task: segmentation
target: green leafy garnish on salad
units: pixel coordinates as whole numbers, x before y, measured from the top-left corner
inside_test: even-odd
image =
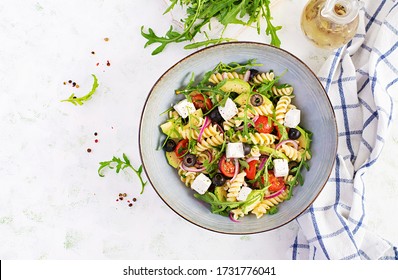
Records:
[[[176,0],[170,0],[171,3],[164,13],[165,14],[174,9],[178,3],[186,12],[186,17],[180,20],[183,24],[183,31],[177,31],[172,25],[164,36],[158,36],[152,28],[148,28],[147,32],[144,31],[144,26],[141,27],[141,35],[147,39],[145,47],[154,44],[160,45],[152,52],[153,56],[163,51],[166,46],[171,43],[191,42],[197,39],[198,34],[204,34],[206,39],[204,41],[194,42],[184,46],[185,49],[191,49],[236,40],[232,38],[224,38],[223,34],[229,24],[237,24],[247,26],[252,26],[255,22],[258,35],[261,33],[261,25],[262,19],[265,19],[266,25],[265,34],[271,38],[271,44],[280,48],[281,42],[277,34],[281,27],[272,25],[272,18],[270,6],[272,0]],[[211,23],[212,19],[216,19],[219,23],[223,25],[223,30],[218,38],[210,38],[204,28],[206,25],[208,30],[211,30]]]
[[[93,74],[92,75],[94,80],[93,83],[91,91],[85,95],[81,97],[76,97],[74,93],[71,94],[68,99],[62,100],[60,101],[63,102],[69,102],[76,106],[77,105],[83,105],[86,101],[90,100],[98,87],[99,86],[97,77]]]
[[[141,164],[137,169],[132,166],[127,156],[123,153],[122,158],[123,156],[123,159],[113,156],[112,160],[108,161],[104,161],[99,163],[100,166],[98,170],[98,174],[100,177],[104,177],[102,171],[104,168],[115,169],[116,167],[116,173],[119,173],[121,169],[122,170],[128,168],[132,169],[139,179],[141,184],[141,190],[140,194],[144,193],[145,184],[146,186],[147,182],[143,180],[142,176],[143,168]]]

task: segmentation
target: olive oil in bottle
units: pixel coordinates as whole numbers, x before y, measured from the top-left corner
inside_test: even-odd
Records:
[[[305,35],[316,45],[322,48],[333,49],[340,47],[350,41],[356,33],[359,21],[358,16],[359,11],[363,5],[362,1],[352,0],[310,0],[304,8],[301,19],[301,27]]]

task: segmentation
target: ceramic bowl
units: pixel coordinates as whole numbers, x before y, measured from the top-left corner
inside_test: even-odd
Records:
[[[216,45],[200,50],[186,57],[178,62],[163,74],[154,85],[147,98],[141,116],[139,136],[139,144],[141,159],[147,176],[152,186],[164,202],[179,215],[193,224],[212,231],[230,234],[250,234],[268,231],[282,226],[296,218],[312,204],[325,185],[331,172],[336,154],[337,146],[337,129],[334,111],[323,87],[312,71],[303,62],[287,51],[264,44],[249,42],[235,42]],[[271,215],[266,215],[259,219],[251,214],[241,219],[239,223],[232,222],[229,218],[211,213],[209,206],[194,198],[194,191],[186,187],[181,181],[176,171],[167,162],[164,151],[157,149],[161,140],[164,136],[158,126],[166,121],[167,114],[160,115],[178,101],[181,97],[175,95],[175,90],[181,88],[188,83],[192,73],[199,77],[216,66],[220,62],[228,63],[233,62],[244,62],[253,58],[264,65],[256,69],[266,71],[273,69],[275,73],[281,73],[287,70],[280,82],[287,82],[294,86],[295,92],[294,104],[301,110],[301,125],[314,133],[311,149],[313,156],[310,162],[310,170],[304,173],[304,185],[295,187],[292,199],[280,204],[278,213]]]

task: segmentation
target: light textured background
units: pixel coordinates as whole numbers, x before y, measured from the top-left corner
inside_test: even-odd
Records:
[[[288,259],[287,249],[297,229],[295,221],[272,232],[247,236],[227,236],[206,231],[190,224],[171,211],[154,192],[148,185],[143,195],[139,195],[140,185],[135,175],[108,173],[102,179],[97,174],[98,162],[126,153],[137,167],[140,163],[138,149],[138,129],[140,113],[147,94],[158,77],[178,60],[192,52],[183,50],[181,45],[170,45],[163,54],[155,57],[150,56],[151,48],[143,49],[144,41],[139,32],[141,25],[152,27],[159,33],[164,33],[172,21],[170,15],[161,16],[167,5],[163,1],[149,0],[145,1],[111,0],[60,1],[40,0],[36,1],[2,0],[0,4],[0,77],[1,94],[0,107],[0,259],[257,259]],[[398,189],[396,177],[398,151],[397,147],[398,135],[396,129],[392,129],[382,156],[368,174],[367,199],[368,226],[393,243],[398,244],[398,232],[396,220]],[[302,34],[299,25],[300,15],[306,0],[281,0],[273,8],[275,23],[284,25],[280,35],[285,49],[298,56],[316,72],[330,52],[311,47]],[[59,102],[74,92],[79,96],[86,94],[92,85],[91,73],[98,75],[100,86],[91,100],[81,107]],[[237,36],[241,40],[269,42],[264,35],[257,35],[254,29],[237,27],[228,30],[229,36]],[[115,202],[119,192],[128,192],[128,198],[136,197],[138,201],[131,209],[126,202]],[[81,88],[76,89],[62,83],[70,79],[77,82]],[[86,148],[92,148],[92,153],[87,153]],[[105,66],[108,59],[112,66]],[[398,96],[393,96],[396,105]]]

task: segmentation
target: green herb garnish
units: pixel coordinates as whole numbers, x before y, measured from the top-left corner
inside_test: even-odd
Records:
[[[144,32],[144,26],[141,27],[141,35],[148,40],[145,45],[146,47],[152,44],[160,44],[152,53],[153,56],[163,51],[166,46],[171,43],[192,42],[198,33],[204,33],[206,40],[189,44],[183,48],[189,49],[206,46],[223,42],[236,40],[231,38],[224,38],[223,34],[229,24],[238,24],[246,26],[250,26],[255,22],[258,34],[261,34],[261,20],[265,18],[266,24],[265,34],[271,37],[271,45],[280,47],[281,42],[277,35],[277,31],[281,29],[281,26],[274,26],[271,21],[272,19],[270,8],[270,0],[176,0],[170,0],[170,5],[166,10],[164,14],[169,12],[174,9],[175,5],[178,4],[186,10],[186,17],[180,20],[184,24],[182,32],[177,31],[171,26],[164,36],[159,36],[154,32],[152,28],[148,28],[148,32]],[[215,19],[224,26],[219,38],[209,38],[203,27],[207,25],[209,30],[211,29],[211,19]]]
[[[142,194],[144,190],[144,186],[148,183],[143,181],[142,175],[143,169],[142,165],[140,165],[138,169],[136,169],[131,165],[130,161],[127,156],[123,153],[123,159],[113,156],[112,160],[108,161],[100,162],[100,166],[98,170],[98,174],[101,178],[105,176],[101,173],[103,169],[107,167],[111,169],[117,168],[116,169],[116,173],[119,173],[121,169],[122,170],[126,169],[127,168],[131,168],[139,178],[141,185],[141,190],[140,194]]]
[[[85,101],[88,101],[92,96],[95,92],[98,86],[99,86],[97,77],[93,74],[92,75],[94,80],[93,83],[91,91],[87,94],[81,97],[76,97],[74,93],[71,94],[68,99],[62,100],[60,101],[63,102],[69,102],[75,105],[83,105]]]

